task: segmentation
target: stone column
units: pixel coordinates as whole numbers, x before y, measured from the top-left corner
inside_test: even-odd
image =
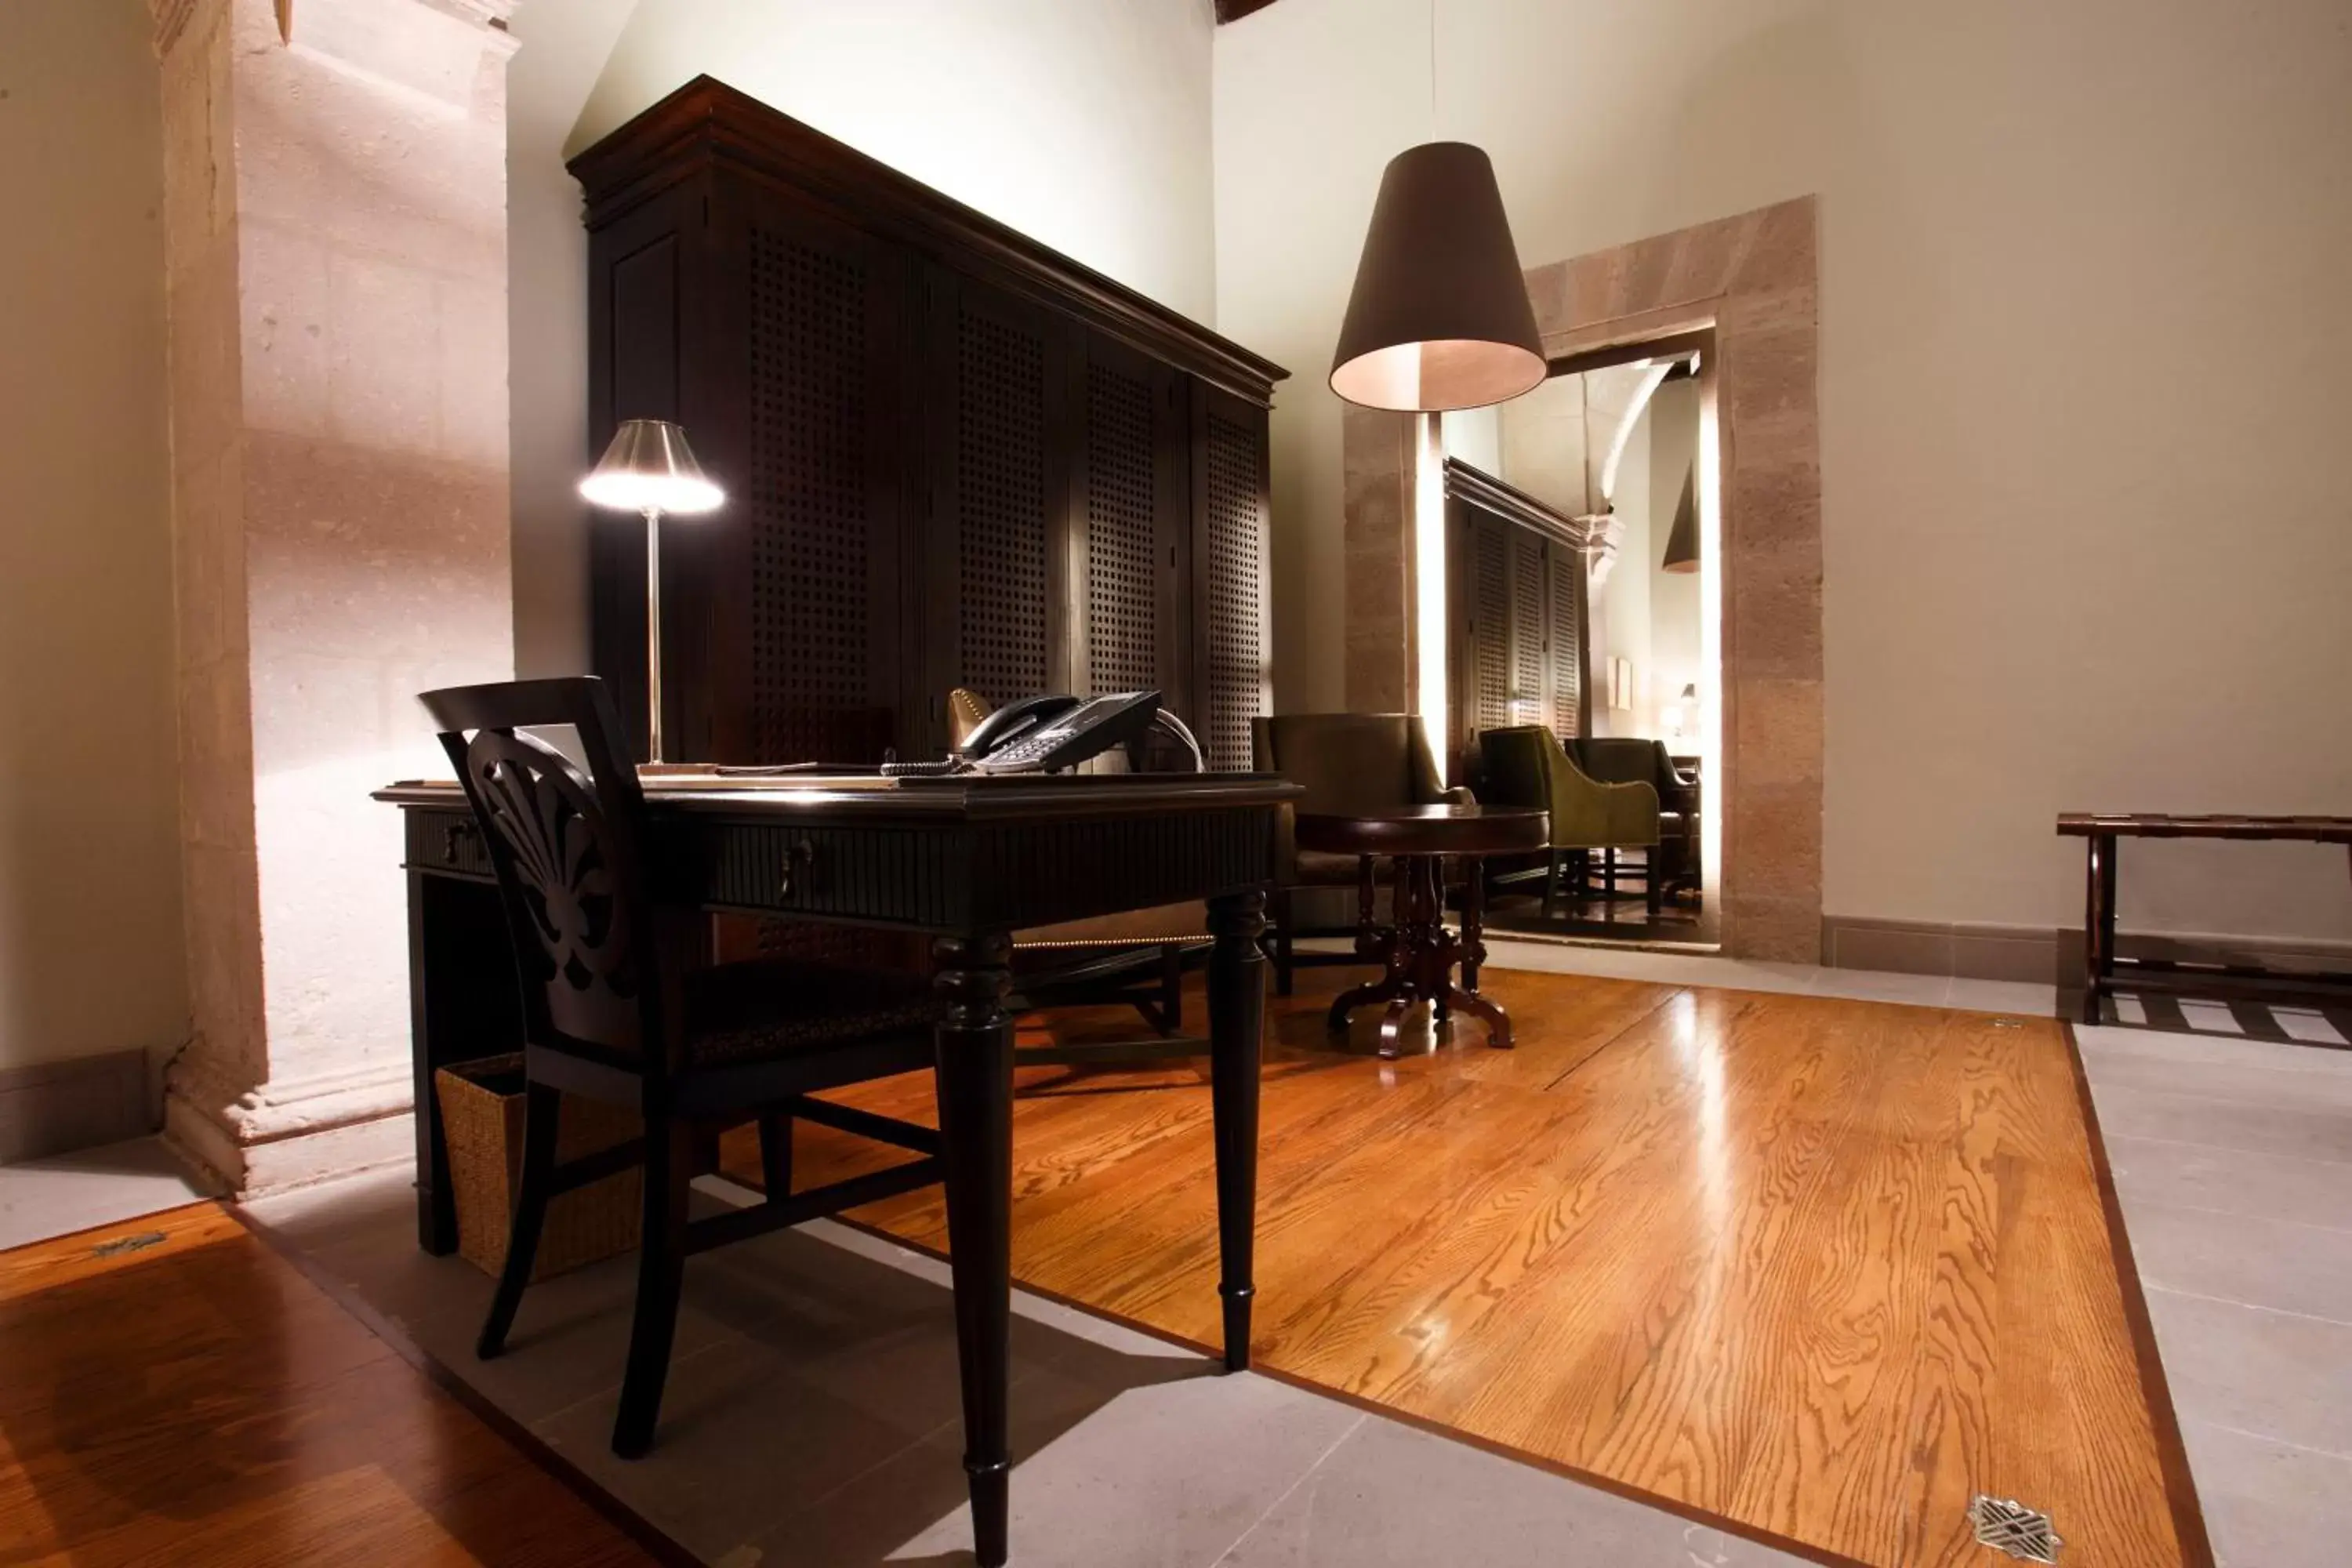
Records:
[[[185,935],[195,1030],[167,1076],[166,1135],[242,1193],[267,1190],[410,1158],[407,958],[399,825],[367,792],[392,779],[447,773],[414,695],[436,685],[509,677],[512,665],[508,496],[504,82],[510,0],[152,0],[163,82]]]
[[[1359,712],[1406,711],[1413,691],[1412,515],[1419,476],[1415,418],[1412,415],[1345,405],[1341,411],[1344,458],[1345,633],[1344,696],[1348,710]],[[1444,746],[1444,737],[1433,736],[1432,745]]]

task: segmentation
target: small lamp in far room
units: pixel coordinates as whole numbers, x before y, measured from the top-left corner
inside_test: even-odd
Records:
[[[646,518],[647,544],[648,762],[663,762],[659,546],[663,514],[691,515],[708,512],[724,503],[724,492],[703,473],[677,424],[661,420],[632,419],[621,422],[596,468],[579,484],[579,493],[593,505],[615,510],[638,511]]]
[[[1685,684],[1676,700],[1668,710],[1670,738],[1679,741],[1688,738],[1693,713],[1697,699],[1695,682]]]

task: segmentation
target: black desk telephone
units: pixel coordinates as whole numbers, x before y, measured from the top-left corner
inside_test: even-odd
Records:
[[[1160,693],[1155,690],[1080,699],[1056,693],[1013,700],[988,717],[967,738],[962,752],[972,771],[990,773],[1048,771],[1071,767],[1142,736],[1160,710]]]
[[[1117,747],[1140,741],[1160,718],[1161,693],[1153,689],[1085,699],[1061,694],[1045,694],[1014,700],[987,716],[970,734],[961,751],[945,763],[886,764],[884,773],[904,776],[961,773],[1000,774],[1068,769]]]

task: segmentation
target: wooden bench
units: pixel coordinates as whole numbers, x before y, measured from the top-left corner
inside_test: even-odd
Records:
[[[2352,972],[2290,973],[2256,965],[2117,955],[2116,928],[2118,841],[2124,837],[2301,841],[2352,847],[2352,818],[2324,816],[2177,816],[2148,814],[2062,814],[2057,820],[2057,834],[2087,840],[2085,925],[2087,981],[2081,1016],[2084,1023],[2101,1023],[2101,1000],[2120,989],[2258,1002],[2340,1002],[2352,995]]]

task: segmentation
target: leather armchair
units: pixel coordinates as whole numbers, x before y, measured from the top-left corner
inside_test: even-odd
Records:
[[[1699,841],[1700,783],[1674,765],[1665,743],[1655,739],[1629,737],[1580,738],[1567,742],[1570,756],[1587,775],[1604,783],[1647,782],[1657,791],[1661,806],[1660,886],[1664,889],[1681,885],[1696,889],[1700,886]]]
[[[1543,910],[1549,918],[1555,910],[1564,858],[1601,851],[1606,858],[1620,848],[1640,847],[1654,852],[1661,840],[1662,815],[1658,790],[1647,780],[1601,781],[1579,767],[1551,731],[1541,726],[1513,726],[1485,731],[1478,737],[1486,796],[1491,803],[1546,809],[1550,813],[1551,846]],[[1663,883],[1651,877],[1647,901],[1654,911],[1663,899]]]
[[[1280,774],[1306,789],[1296,810],[1318,815],[1352,815],[1420,805],[1475,804],[1470,790],[1444,786],[1420,718],[1404,714],[1317,713],[1253,718],[1253,767]],[[1360,874],[1357,858],[1297,850],[1290,808],[1284,809],[1276,856],[1278,881],[1273,902],[1274,960],[1277,994],[1290,994],[1293,970],[1298,963],[1355,963],[1353,954],[1296,954],[1292,939],[1299,935],[1353,935],[1354,927],[1300,928],[1294,918],[1291,890],[1297,886],[1353,887]]]

